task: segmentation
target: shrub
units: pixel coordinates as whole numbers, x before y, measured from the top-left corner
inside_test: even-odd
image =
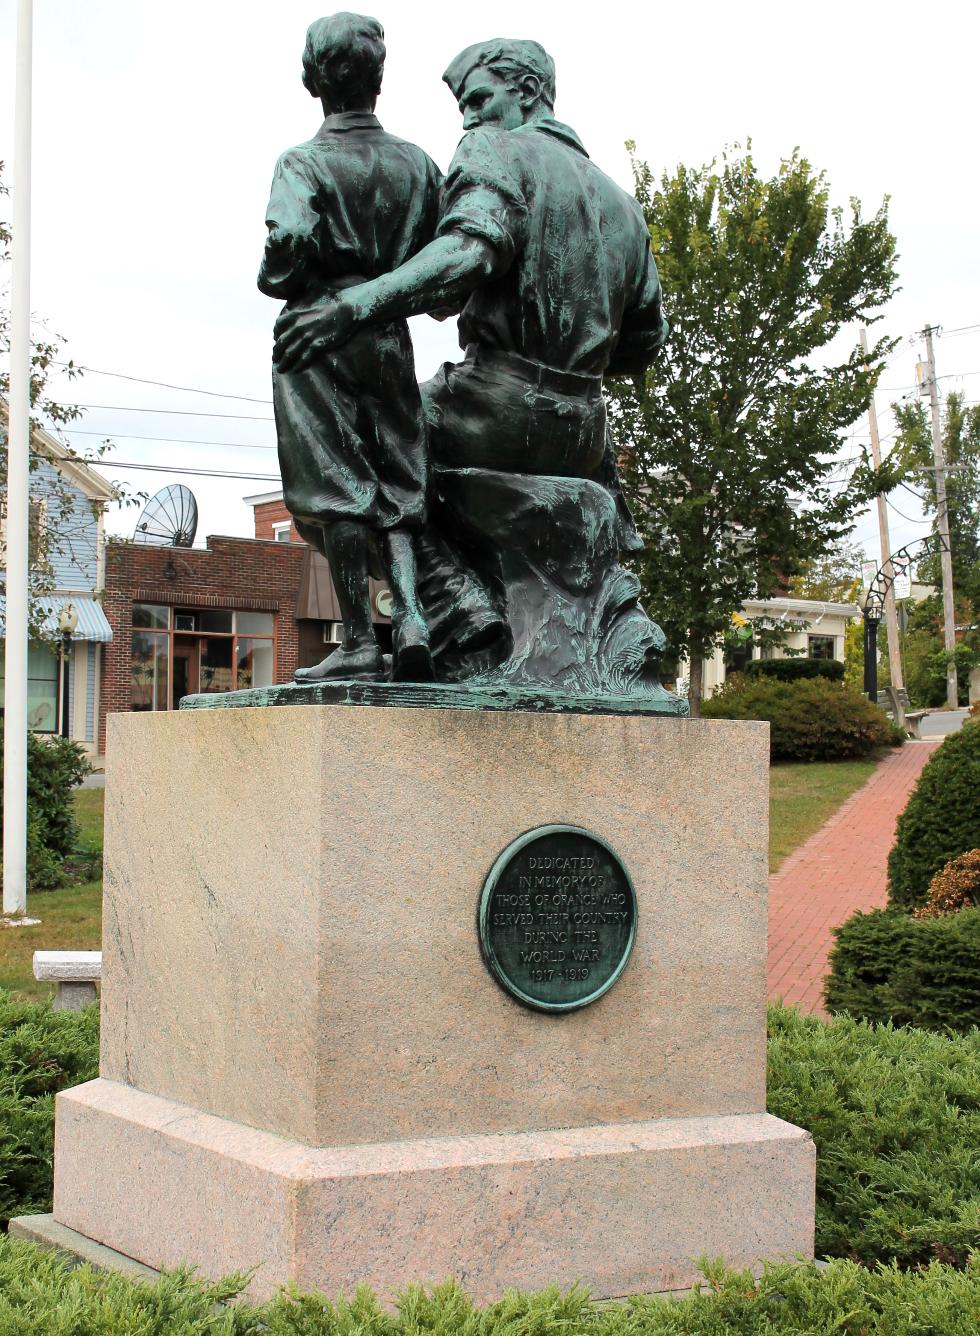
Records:
[[[914,1267],[935,1257],[961,1265],[980,1244],[980,1106],[980,1032],[957,1037],[867,1024],[839,1016],[830,1023],[786,1009],[770,1008],[768,1103],[770,1112],[811,1131],[817,1148],[816,1254],[844,1256],[869,1265],[886,1261]]]
[[[533,1295],[510,1290],[503,1299],[478,1309],[456,1283],[448,1282],[427,1291],[414,1286],[398,1297],[396,1312],[387,1311],[366,1288],[347,1301],[318,1294],[283,1293],[266,1304],[226,1303],[245,1284],[241,1276],[211,1283],[182,1271],[168,1273],[152,1285],[71,1263],[66,1257],[12,1239],[0,1240],[0,1330],[8,1334],[114,1336],[121,1332],[173,1336],[390,1336],[662,1336],[799,1336],[803,1333],[837,1333],[850,1336],[975,1336],[980,1269],[960,1271],[936,1262],[916,1273],[891,1267],[872,1271],[850,1262],[837,1260],[827,1268],[783,1263],[766,1267],[761,1278],[714,1263],[703,1265],[705,1280],[695,1293],[675,1303],[647,1297],[597,1306],[581,1286],[563,1294],[555,1287]]]
[[[64,884],[67,878],[65,862],[73,853],[79,837],[72,801],[72,791],[92,769],[80,744],[60,737],[39,735],[28,732],[28,804],[27,859],[28,887],[33,890],[52,889]],[[2,724],[0,720],[0,756],[3,742]]]
[[[969,907],[980,907],[980,849],[973,849],[946,864],[931,880],[925,905],[915,910],[913,916],[924,918],[942,916]]]
[[[980,909],[963,909],[959,913],[925,919],[894,911],[880,910],[855,914],[835,931],[836,943],[831,954],[825,993],[827,1009],[871,1021],[885,1021],[930,1029],[963,1032],[973,1026],[980,1026]]]
[[[52,1178],[53,1104],[55,1092],[95,1077],[98,1070],[99,1020],[96,1006],[79,1013],[52,1010],[51,1005],[20,1002],[0,991],[0,1230],[11,1215],[50,1210]]]
[[[702,717],[768,720],[770,724],[770,760],[818,761],[862,757],[892,741],[892,734],[883,712],[861,695],[849,688],[821,677],[790,682],[741,677],[727,682],[722,691],[703,702]]]
[[[798,657],[763,660],[754,660],[746,665],[746,674],[751,677],[767,677],[786,682],[821,677],[834,681],[843,682],[845,673],[845,664],[839,660]]]
[[[910,910],[925,902],[932,877],[954,858],[980,845],[980,727],[971,721],[947,737],[925,766],[897,825],[896,840],[888,859],[889,903],[892,907]]]

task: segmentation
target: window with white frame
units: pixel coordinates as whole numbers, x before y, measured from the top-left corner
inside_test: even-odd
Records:
[[[272,525],[273,537],[274,541],[279,542],[291,542],[291,535],[292,521],[277,522]]]

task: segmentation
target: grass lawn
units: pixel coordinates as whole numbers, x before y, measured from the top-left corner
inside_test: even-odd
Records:
[[[37,926],[12,928],[0,927],[0,986],[36,1001],[54,996],[54,983],[41,983],[33,978],[32,959],[34,950],[58,949],[97,950],[101,948],[101,879],[55,891],[36,892],[28,894],[28,914],[41,920]],[[81,846],[89,850],[101,851],[102,841],[104,789],[78,789],[74,796]]]
[[[789,854],[819,828],[845,800],[869,778],[880,758],[836,762],[782,763],[770,766],[770,817],[769,862],[770,873],[775,871]]]
[[[54,984],[39,984],[32,976],[32,955],[36,949],[99,949],[101,944],[101,884],[96,881],[54,892],[40,892],[29,895],[29,913],[43,921],[36,927],[0,928],[0,987],[36,999],[53,996]],[[787,855],[814,832],[872,773],[877,762],[873,760],[775,765],[770,770],[770,870],[775,870]],[[74,796],[83,847],[101,850],[104,793],[102,789],[79,789]]]

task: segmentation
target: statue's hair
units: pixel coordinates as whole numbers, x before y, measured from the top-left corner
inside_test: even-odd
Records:
[[[313,97],[325,97],[336,110],[344,110],[353,102],[363,101],[365,94],[375,99],[381,88],[386,52],[382,25],[374,18],[346,12],[341,12],[315,21],[308,28],[303,56],[303,84]]]
[[[555,70],[554,61],[540,44],[531,40],[498,38],[471,45],[455,58],[442,76],[458,100],[466,79],[475,67],[485,66],[505,76],[518,79],[531,74],[540,82],[542,98],[548,106],[553,108],[556,95]]]

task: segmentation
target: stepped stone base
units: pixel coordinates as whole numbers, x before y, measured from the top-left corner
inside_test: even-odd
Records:
[[[384,1296],[412,1283],[457,1278],[478,1302],[489,1302],[517,1283],[526,1290],[582,1282],[599,1298],[686,1288],[697,1279],[696,1257],[705,1252],[750,1267],[763,1258],[813,1256],[814,1146],[808,1134],[767,1114],[671,1119],[513,1134],[452,1137],[318,1150],[101,1079],[58,1096],[55,1218],[71,1229],[157,1269],[191,1261],[209,1278],[258,1265],[251,1293],[265,1297],[284,1284],[350,1294],[362,1282]]]
[[[814,1151],[809,1135],[765,1114],[768,736],[765,724],[602,714],[300,704],[287,708],[196,709],[112,717],[107,772],[101,1079],[57,1097],[54,1216],[58,1223],[154,1269],[188,1262],[210,1277],[257,1266],[251,1292],[265,1296],[284,1283],[348,1294],[365,1282],[384,1297],[412,1282],[456,1278],[481,1302],[515,1288],[584,1282],[598,1298],[676,1290],[696,1280],[695,1259],[706,1252],[738,1265],[813,1253]],[[608,843],[629,873],[637,897],[636,943],[622,976],[594,1003],[560,1015],[529,1010],[497,984],[482,960],[476,918],[483,884],[501,853],[528,830],[558,824],[582,827]],[[546,886],[532,903],[534,931],[552,926]]]

